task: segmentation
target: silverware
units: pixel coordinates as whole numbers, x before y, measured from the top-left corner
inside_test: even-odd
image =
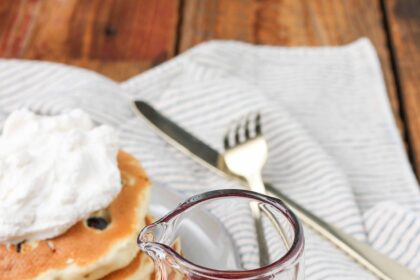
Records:
[[[316,216],[267,183],[264,183],[269,195],[279,198],[291,208],[301,221],[342,250],[359,263],[369,271],[379,278],[385,280],[419,280],[415,274],[403,266],[384,255],[379,253],[366,244],[357,240],[335,227],[327,223],[320,218]],[[234,174],[228,170],[223,156],[216,151],[158,112],[152,107],[146,103],[141,101],[136,101],[133,103],[135,112],[146,119],[149,124],[161,136],[167,141],[198,162],[219,174],[228,178],[236,180],[245,185],[246,181],[241,177]]]
[[[268,148],[267,144],[261,132],[260,116],[258,113],[253,121],[247,118],[245,122],[240,122],[234,126],[235,128],[232,136],[231,130],[227,132],[224,138],[225,151],[223,156],[226,167],[230,172],[245,179],[250,189],[255,192],[266,194],[266,190],[261,175],[262,169],[267,160]],[[261,267],[268,265],[270,260],[262,222],[261,213],[258,203],[251,202],[250,206],[253,219],[255,223],[259,252],[259,262]]]

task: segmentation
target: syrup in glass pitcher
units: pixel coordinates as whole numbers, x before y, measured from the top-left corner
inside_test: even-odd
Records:
[[[153,259],[155,266],[155,280],[178,279],[260,279],[293,280],[303,279],[303,258],[304,240],[302,227],[296,217],[280,200],[250,191],[238,190],[217,190],[196,195],[188,199],[174,210],[154,223],[144,228],[139,235],[138,242],[139,248]],[[241,252],[241,262],[222,262],[223,265],[211,266],[202,258],[184,255],[174,248],[173,244],[181,240],[181,248],[187,244],[188,240],[183,239],[181,232],[186,223],[191,223],[192,213],[204,210],[217,213],[220,218],[222,212],[224,224],[235,240],[242,240],[242,248],[251,247],[251,252]],[[270,262],[267,266],[259,267],[257,243],[247,242],[253,222],[249,206],[251,202],[258,203],[261,210],[264,227],[264,235],[269,245]],[[215,242],[222,253],[225,248],[223,242]],[[202,250],[202,248],[194,248],[194,250]]]

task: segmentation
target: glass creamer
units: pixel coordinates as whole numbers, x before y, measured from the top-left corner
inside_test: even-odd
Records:
[[[155,280],[172,279],[263,279],[294,280],[303,279],[303,260],[304,239],[302,227],[296,217],[280,200],[250,191],[238,190],[217,190],[196,195],[188,199],[174,210],[154,223],[144,228],[138,238],[138,244],[141,250],[153,259],[155,266]],[[270,264],[262,267],[248,263],[228,264],[222,267],[206,267],[203,261],[199,259],[191,259],[174,249],[172,245],[180,238],[181,229],[187,221],[191,222],[189,218],[194,211],[217,209],[226,213],[222,221],[229,230],[236,231],[236,235],[240,238],[242,228],[245,223],[240,218],[251,216],[249,203],[258,203],[261,210],[266,240],[269,245]],[[221,241],[219,245],[221,252],[224,245]],[[248,245],[255,247],[257,243]],[[194,248],[199,251],[202,248]],[[258,257],[258,251],[254,256]],[[183,240],[183,244],[188,241]]]

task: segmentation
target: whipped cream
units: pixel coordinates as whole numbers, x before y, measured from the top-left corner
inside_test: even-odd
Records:
[[[19,110],[12,113],[5,122],[0,140],[0,243],[15,243],[25,240],[42,240],[55,237],[63,233],[77,222],[87,217],[93,212],[107,207],[121,190],[121,179],[116,159],[118,150],[118,141],[116,131],[111,127],[104,125],[95,127],[89,115],[80,110],[74,110],[67,114],[56,116],[39,116],[27,110]]]

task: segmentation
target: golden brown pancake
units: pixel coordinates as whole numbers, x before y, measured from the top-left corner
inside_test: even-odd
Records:
[[[100,280],[146,280],[150,279],[153,280],[155,279],[154,266],[153,262],[150,257],[149,257],[142,252],[139,252],[135,259],[127,266],[119,270],[115,271]],[[177,241],[172,247],[178,252],[180,252],[180,243]],[[173,272],[170,279],[174,280],[177,279],[181,279],[184,277],[175,276],[177,275]]]
[[[138,280],[149,279],[153,272],[154,266],[153,262],[147,255],[140,251],[139,251],[133,261],[127,266],[113,272],[112,272],[100,280],[122,280],[122,279],[126,280],[133,279]],[[152,224],[153,220],[150,216],[146,216],[145,223],[147,225]]]
[[[135,258],[138,251],[136,243],[136,238],[139,230],[145,226],[145,218],[148,205],[150,186],[148,178],[136,159],[121,150],[118,155],[118,164],[122,177],[123,189],[105,211],[106,218],[110,220],[108,226],[102,230],[88,226],[86,221],[79,222],[62,235],[47,241],[28,242],[17,246],[0,245],[0,280],[49,279],[73,279],[98,279],[114,271],[126,266]]]
[[[127,266],[123,268],[113,272],[101,279],[104,280],[145,280],[150,279],[154,270],[154,265],[152,260],[146,255],[142,252],[139,252],[134,260]]]

